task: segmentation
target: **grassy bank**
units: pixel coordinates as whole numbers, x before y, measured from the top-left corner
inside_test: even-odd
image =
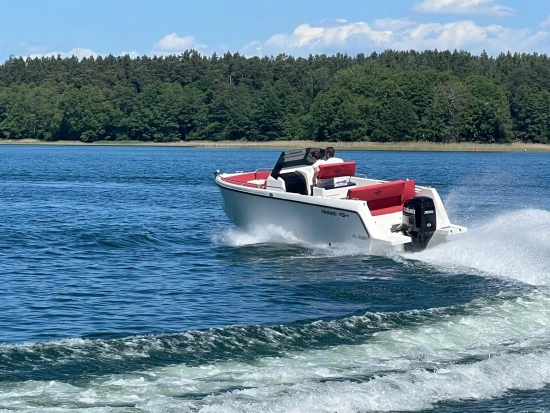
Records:
[[[471,152],[475,151],[482,152],[550,152],[550,145],[523,143],[501,144],[449,143],[413,142],[380,143],[374,142],[336,142],[293,141],[248,142],[244,141],[187,141],[160,143],[156,142],[126,141],[103,141],[88,143],[77,141],[66,141],[46,142],[33,139],[25,139],[23,140],[0,140],[0,144],[39,145],[110,146],[163,146],[209,148],[258,148],[287,149],[311,147],[324,148],[328,146],[333,146],[338,150],[402,151],[438,151]]]

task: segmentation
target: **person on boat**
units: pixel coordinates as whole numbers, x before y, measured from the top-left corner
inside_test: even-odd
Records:
[[[335,151],[334,147],[327,147],[325,151],[326,157],[326,163],[335,163],[344,162],[343,159],[335,157]]]
[[[314,162],[312,165],[312,167],[314,171],[314,176],[315,174],[315,170],[319,171],[318,170],[318,166],[326,162],[326,160],[322,159],[319,151],[316,151],[311,153]],[[313,179],[313,183],[311,186],[310,190],[310,194],[313,195],[313,188],[315,185],[315,176]]]
[[[312,166],[315,169],[319,165],[326,162],[326,161],[322,159],[319,151],[316,151],[311,153],[314,162]]]
[[[344,162],[343,159],[335,157],[335,151],[334,147],[326,147],[325,152],[326,160],[320,160],[316,161],[313,165],[314,171],[313,182],[313,186],[323,186],[325,180],[318,180],[317,177],[320,171],[318,166],[321,164],[327,164]]]

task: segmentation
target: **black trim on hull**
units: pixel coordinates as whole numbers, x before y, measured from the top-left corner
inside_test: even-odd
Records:
[[[373,239],[372,238],[361,216],[357,211],[328,206],[323,206],[312,203],[288,199],[275,198],[268,195],[262,195],[238,190],[233,188],[229,188],[221,185],[215,180],[215,185],[222,189],[235,192],[242,194],[266,198],[273,199],[286,202],[292,202],[300,204],[305,205],[317,206],[323,208],[328,208],[340,211],[343,211],[357,215],[369,239]]]

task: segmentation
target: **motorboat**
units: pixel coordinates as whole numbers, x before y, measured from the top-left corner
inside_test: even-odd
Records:
[[[417,185],[414,180],[405,178],[392,181],[377,180],[356,173],[356,162],[323,163],[319,166],[318,177],[314,177],[314,155],[317,151],[324,157],[324,150],[316,148],[282,151],[273,168],[261,168],[251,172],[240,171],[229,173],[215,171],[215,182],[221,193],[222,207],[226,215],[234,225],[247,231],[274,226],[289,232],[299,239],[317,245],[334,246],[352,244],[369,253],[376,254],[392,251],[420,251],[447,240],[449,236],[466,233],[467,228],[451,223],[442,201],[435,187]]]

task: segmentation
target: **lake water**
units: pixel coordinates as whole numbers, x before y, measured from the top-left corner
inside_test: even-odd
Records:
[[[358,161],[358,172],[382,179],[410,178],[438,189],[453,222],[470,227],[468,233],[436,248],[415,254],[371,256],[350,248],[329,249],[312,246],[276,228],[259,228],[251,234],[236,230],[222,212],[213,171],[251,170],[273,166],[280,151],[147,147],[0,146],[1,229],[0,248],[0,411],[83,412],[334,412],[405,411],[484,412],[550,411],[550,155],[537,153],[337,152],[343,159]]]

